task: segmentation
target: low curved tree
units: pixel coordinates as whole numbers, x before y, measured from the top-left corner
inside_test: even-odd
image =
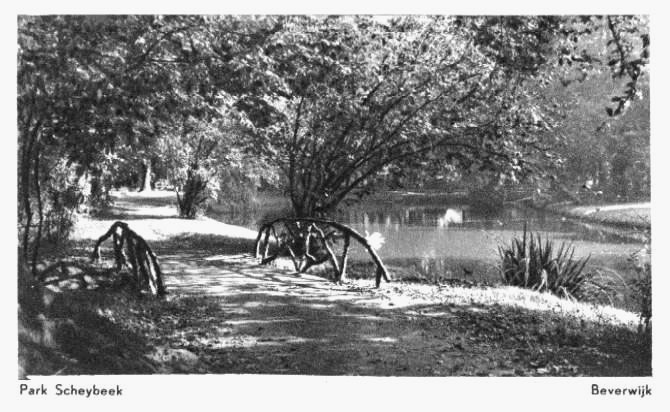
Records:
[[[561,120],[551,103],[542,97],[543,88],[555,81],[557,75],[567,70],[562,64],[567,58],[582,70],[591,69],[593,59],[588,52],[575,47],[573,39],[588,34],[595,26],[606,27],[612,39],[608,44],[615,76],[628,76],[631,80],[620,95],[612,98],[618,105],[607,112],[618,116],[634,97],[647,59],[648,36],[640,28],[637,43],[621,33],[631,27],[632,18],[553,17],[436,17],[397,18],[382,22],[369,17],[287,18],[280,20],[283,28],[267,41],[264,52],[274,60],[273,72],[279,79],[273,94],[266,95],[265,102],[279,113],[278,120],[258,129],[260,138],[252,143],[257,153],[279,166],[286,178],[288,191],[296,216],[324,215],[334,210],[342,201],[364,195],[375,188],[378,177],[399,174],[409,167],[447,165],[458,170],[495,173],[501,181],[516,182],[528,175],[539,174],[558,157],[552,148],[558,142],[551,131]],[[633,49],[641,51],[638,59],[631,53]]]

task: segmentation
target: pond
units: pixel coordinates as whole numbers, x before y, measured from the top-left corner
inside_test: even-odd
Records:
[[[436,281],[446,278],[456,278],[477,281],[496,282],[500,276],[498,268],[498,246],[510,243],[511,239],[522,235],[525,223],[530,231],[538,233],[545,239],[553,240],[558,246],[561,242],[574,246],[576,259],[590,256],[589,267],[623,281],[630,279],[634,272],[628,260],[629,256],[644,246],[641,240],[622,230],[570,220],[554,214],[512,203],[500,203],[494,206],[473,202],[464,197],[441,197],[402,196],[396,194],[370,200],[348,207],[332,216],[363,234],[378,232],[384,237],[385,243],[378,253],[395,276]],[[217,214],[218,218],[229,223],[241,224],[256,230],[261,222],[277,217],[287,212],[284,208],[267,206],[250,214],[243,215]],[[354,247],[351,252],[352,261],[368,259],[362,247]]]

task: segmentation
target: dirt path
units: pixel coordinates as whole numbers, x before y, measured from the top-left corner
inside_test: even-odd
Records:
[[[155,349],[151,358],[166,365],[163,372],[210,373],[253,373],[326,375],[429,376],[620,375],[645,375],[649,365],[640,362],[626,342],[634,338],[629,325],[598,324],[602,319],[571,318],[562,312],[563,304],[553,297],[541,296],[530,291],[512,292],[522,300],[500,304],[490,298],[506,291],[436,285],[393,283],[374,289],[372,280],[355,280],[340,286],[313,274],[299,274],[269,266],[262,266],[248,253],[253,232],[218,222],[204,220],[188,222],[187,228],[166,209],[160,216],[152,215],[142,198],[135,197],[117,202],[115,215],[109,221],[83,222],[78,233],[80,239],[95,238],[115,219],[127,219],[132,228],[151,239],[152,246],[160,257],[168,293],[166,305],[176,304],[181,310],[171,313],[162,307],[151,321],[147,335]],[[584,334],[584,326],[593,321],[594,335]],[[618,344],[610,335],[625,337]]]
[[[209,373],[247,373],[396,376],[439,376],[600,375],[635,374],[635,366],[624,347],[604,349],[578,332],[565,329],[565,319],[519,308],[478,303],[475,294],[469,297],[457,296],[464,291],[446,286],[398,284],[385,284],[382,289],[372,289],[372,280],[363,280],[344,285],[336,285],[318,276],[292,273],[261,266],[249,255],[203,257],[199,254],[180,253],[162,258],[171,299],[193,299],[208,302],[189,316],[181,316],[173,329],[169,328],[167,346],[193,355],[197,362],[183,367],[185,371],[205,371]]]

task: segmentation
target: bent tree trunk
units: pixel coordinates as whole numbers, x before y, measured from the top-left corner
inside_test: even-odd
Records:
[[[22,203],[21,215],[23,233],[22,234],[21,254],[25,262],[30,264],[33,276],[37,276],[37,261],[39,254],[39,246],[41,241],[43,221],[43,210],[41,201],[40,170],[39,158],[41,154],[40,147],[42,131],[42,121],[37,121],[32,125],[32,119],[27,122],[26,127],[20,137],[21,155],[19,166],[20,180],[19,193]],[[37,226],[33,222],[33,215],[37,211]],[[31,230],[36,229],[33,234],[31,243]],[[30,246],[34,248],[30,254]]]
[[[352,239],[361,244],[366,250],[376,266],[375,285],[379,288],[382,278],[389,283],[388,272],[381,259],[365,237],[346,225],[331,220],[312,218],[280,218],[261,226],[256,239],[255,248],[256,258],[261,258],[261,263],[266,264],[287,253],[291,258],[297,272],[304,272],[311,266],[329,261],[335,270],[334,281],[338,282],[345,278],[350,244]],[[339,259],[333,247],[334,238],[343,238],[344,242],[342,253]],[[270,255],[271,243],[274,243],[274,253]]]
[[[90,259],[94,262],[100,259],[100,253],[99,248],[102,242],[112,237],[113,243],[115,263],[118,271],[125,265],[128,265],[132,272],[137,287],[140,292],[147,288],[150,294],[157,296],[164,296],[166,293],[162,277],[162,273],[155,254],[144,239],[129,228],[127,224],[117,220],[104,235],[100,237],[96,243]]]

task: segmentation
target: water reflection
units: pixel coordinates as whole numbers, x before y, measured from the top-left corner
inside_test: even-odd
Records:
[[[438,218],[438,227],[446,227],[452,224],[463,224],[463,209],[457,208],[448,208],[443,216]]]
[[[583,241],[625,243],[639,243],[639,241],[631,238],[628,233],[618,230],[609,230],[605,227],[566,220],[540,210],[509,205],[494,211],[487,209],[479,209],[470,205],[457,204],[438,207],[434,205],[418,206],[408,206],[392,204],[364,203],[335,213],[333,219],[370,231],[399,232],[418,227],[428,230],[464,231],[469,230],[488,231],[495,235],[501,232],[521,232],[526,223],[530,231],[548,233],[566,241]]]
[[[398,202],[365,202],[337,212],[331,217],[349,225],[360,232],[380,232],[387,241],[379,253],[383,259],[410,259],[421,262],[424,273],[430,265],[442,265],[438,261],[453,261],[461,259],[491,263],[498,260],[497,246],[510,242],[513,237],[521,235],[525,222],[531,231],[540,233],[544,239],[575,244],[576,257],[592,256],[591,261],[613,269],[625,266],[629,255],[642,247],[641,242],[631,239],[617,230],[613,231],[597,226],[568,221],[542,211],[510,205],[494,208],[468,204],[461,200],[454,202],[433,202],[417,205],[409,205]],[[222,213],[211,216],[228,223],[240,224],[256,230],[261,222],[271,218],[289,214],[288,210],[270,207],[266,210],[256,210],[234,215]],[[351,257],[365,259],[366,253],[362,250],[357,252],[354,247]],[[445,271],[445,267],[436,267],[431,270]],[[462,269],[456,268],[453,272],[458,273]]]
[[[463,224],[465,220],[466,211],[469,210],[469,206],[456,206],[444,208],[432,206],[410,206],[402,207],[384,206],[372,209],[367,208],[372,205],[358,205],[358,206],[335,213],[333,217],[340,221],[351,223],[362,223],[364,227],[375,225],[382,225],[388,228],[393,228],[398,230],[403,226],[428,226],[445,227],[455,224]]]

